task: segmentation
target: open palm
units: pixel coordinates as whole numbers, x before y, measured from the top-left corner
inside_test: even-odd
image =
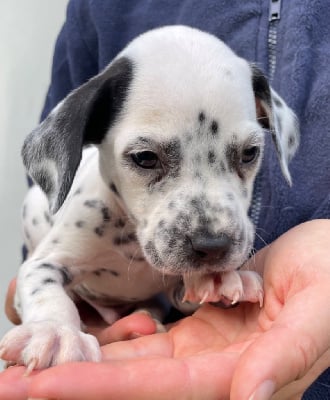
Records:
[[[257,255],[251,262],[254,269],[264,270],[265,294],[265,303],[262,309],[256,304],[241,304],[235,308],[225,310],[206,304],[192,316],[186,318],[171,326],[167,333],[144,336],[130,341],[115,342],[102,346],[104,362],[98,364],[86,363],[66,364],[37,373],[28,378],[22,378],[22,368],[13,368],[0,376],[0,399],[21,400],[26,393],[35,398],[54,398],[63,400],[142,399],[195,399],[208,400],[217,399],[247,400],[257,390],[254,400],[269,399],[274,391],[274,399],[297,399],[316,377],[320,373],[330,365],[330,310],[324,304],[330,304],[330,270],[329,266],[330,252],[327,242],[330,235],[330,221],[314,221],[293,229]],[[152,333],[152,321],[145,315],[132,315],[99,332],[101,342],[123,339],[133,335]],[[9,389],[14,383],[16,388],[8,397]]]

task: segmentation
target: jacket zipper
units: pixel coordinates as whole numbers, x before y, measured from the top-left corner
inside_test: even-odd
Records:
[[[277,34],[278,24],[281,16],[281,0],[270,0],[269,11],[269,18],[268,37],[267,41],[268,47],[268,73],[270,82],[272,82],[276,67]],[[253,223],[256,228],[258,225],[262,202],[262,186],[261,181],[262,179],[261,174],[258,174],[256,178],[254,190],[252,200],[252,204],[250,210],[250,216]]]
[[[277,37],[277,33],[278,23],[280,19],[281,13],[281,0],[270,0],[269,15],[269,19],[268,42],[268,60],[269,76],[269,80],[272,81],[274,74],[276,66],[276,57]]]

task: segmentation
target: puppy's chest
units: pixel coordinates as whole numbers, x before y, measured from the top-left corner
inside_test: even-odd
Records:
[[[142,301],[150,298],[161,292],[165,292],[171,283],[169,279],[163,277],[160,273],[156,271],[145,261],[134,261],[126,259],[113,252],[109,252],[107,261],[99,259],[95,261],[92,271],[88,272],[84,277],[73,289],[78,296],[92,304],[104,307],[109,307]]]

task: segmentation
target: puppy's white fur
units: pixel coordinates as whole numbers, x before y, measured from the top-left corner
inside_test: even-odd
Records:
[[[227,299],[231,302],[246,301],[262,302],[262,285],[259,277],[252,272],[235,272],[248,257],[253,244],[254,228],[248,216],[255,176],[259,170],[263,151],[265,132],[260,122],[270,126],[284,173],[290,181],[287,164],[296,150],[298,139],[294,115],[281,98],[269,88],[264,77],[256,75],[256,69],[237,56],[222,42],[212,35],[188,27],[176,26],[161,28],[147,33],[132,41],[106,70],[63,100],[45,121],[28,137],[23,152],[28,171],[47,193],[48,197],[35,185],[28,194],[24,208],[25,237],[29,255],[18,275],[16,305],[24,323],[4,336],[0,346],[1,358],[27,365],[29,370],[74,360],[100,360],[100,352],[96,340],[81,331],[79,315],[74,302],[80,299],[88,301],[109,324],[133,309],[148,308],[155,318],[162,319],[163,313],[152,299],[164,292],[175,306],[184,311],[192,310],[191,305],[181,302],[183,298],[194,303]],[[116,91],[124,98],[119,106],[114,107],[114,117],[101,138],[93,139],[96,145],[85,150],[78,169],[80,147],[84,144],[83,131],[89,128],[92,139],[103,113],[90,127],[90,108],[107,105],[101,98],[105,90]],[[157,155],[157,168],[143,168],[133,161],[140,153]],[[64,203],[55,215],[49,216],[48,201],[55,210]],[[121,69],[129,64],[129,68],[123,76]],[[71,122],[75,112],[79,118]]]

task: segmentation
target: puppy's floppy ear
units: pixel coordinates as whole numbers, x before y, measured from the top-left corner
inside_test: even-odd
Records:
[[[297,118],[292,110],[287,105],[281,97],[270,87],[266,78],[260,70],[256,66],[252,65],[252,84],[255,95],[257,118],[263,128],[270,130],[276,149],[282,172],[289,185],[292,184],[290,174],[288,168],[288,164],[295,153],[299,144],[299,130]]]
[[[105,70],[71,93],[60,103],[38,127],[29,134],[24,143],[22,151],[23,160],[29,174],[36,183],[40,185],[48,197],[51,211],[56,212],[62,205],[69,191],[82,155],[82,149],[85,144],[97,144],[101,142],[121,110],[126,97],[133,74],[133,64],[127,57],[121,57],[111,63]]]

